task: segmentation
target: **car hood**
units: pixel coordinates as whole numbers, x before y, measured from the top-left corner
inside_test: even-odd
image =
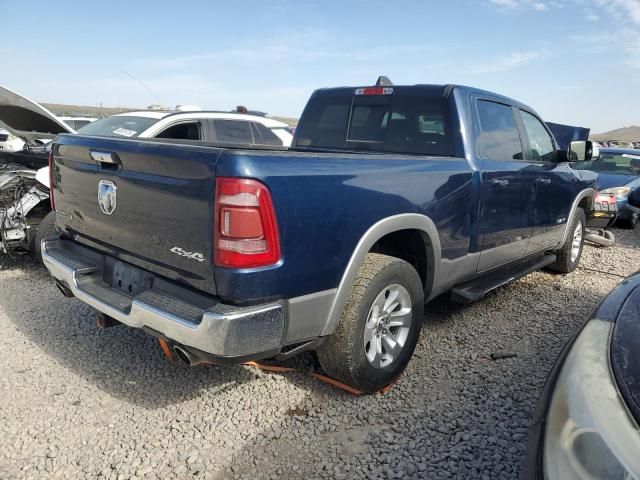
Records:
[[[51,112],[38,103],[31,100],[24,96],[5,87],[0,86],[0,121],[1,125],[15,135],[19,136],[28,140],[48,138],[52,138],[61,133],[77,133],[59,119]]]
[[[597,189],[601,190],[609,188],[624,186],[628,184],[633,183],[640,178],[632,175],[628,175],[612,173],[598,173],[597,184]]]
[[[590,132],[589,128],[573,126],[549,122],[545,122],[556,139],[557,142],[560,149],[567,150],[569,145],[572,141],[584,141],[588,140]]]

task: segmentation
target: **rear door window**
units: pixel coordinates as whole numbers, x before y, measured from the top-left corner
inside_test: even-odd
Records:
[[[477,147],[479,155],[483,158],[490,160],[506,161],[523,159],[523,150],[521,141],[513,110],[510,106],[496,102],[484,100],[478,100],[477,104],[480,132],[477,138]]]
[[[155,138],[175,139],[192,140],[202,140],[201,127],[199,122],[183,122],[185,123],[180,123],[170,126],[155,136]]]
[[[213,120],[213,125],[215,130],[217,141],[223,143],[231,143],[252,144],[254,141],[249,122],[240,120],[224,120]]]

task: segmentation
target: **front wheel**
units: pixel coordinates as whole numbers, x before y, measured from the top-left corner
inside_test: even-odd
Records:
[[[340,322],[336,330],[317,352],[319,360],[327,374],[363,392],[372,393],[392,383],[404,370],[411,358],[419,337],[424,311],[424,292],[418,272],[409,264],[398,258],[377,254],[368,254],[358,274]]]
[[[581,256],[584,244],[586,220],[586,216],[584,210],[579,208],[570,227],[568,236],[564,244],[560,249],[555,252],[557,257],[555,262],[548,266],[549,269],[562,273],[571,273],[576,269],[580,261]]]

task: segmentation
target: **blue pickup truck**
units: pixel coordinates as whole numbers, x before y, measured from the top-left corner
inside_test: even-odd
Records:
[[[420,334],[425,302],[448,291],[455,301],[471,302],[503,284],[544,267],[567,273],[577,268],[582,249],[586,214],[592,209],[596,174],[572,169],[572,162],[590,159],[590,142],[574,142],[564,151],[532,108],[503,96],[463,86],[443,85],[394,86],[382,81],[371,87],[321,89],[313,93],[304,111],[290,150],[187,141],[68,135],[57,137],[51,159],[51,199],[56,215],[56,234],[42,240],[42,259],[64,295],[74,296],[97,309],[105,319],[142,329],[166,341],[178,357],[192,365],[205,362],[236,362],[278,356],[283,359],[307,350],[315,350],[324,369],[330,375],[362,391],[373,392],[393,381],[408,364]]]

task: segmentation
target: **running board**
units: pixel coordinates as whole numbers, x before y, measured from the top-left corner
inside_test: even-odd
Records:
[[[552,263],[556,260],[555,254],[546,254],[538,257],[492,272],[470,281],[459,285],[451,290],[451,299],[456,302],[468,304],[478,300],[489,292],[525,276],[530,273],[539,270]]]

